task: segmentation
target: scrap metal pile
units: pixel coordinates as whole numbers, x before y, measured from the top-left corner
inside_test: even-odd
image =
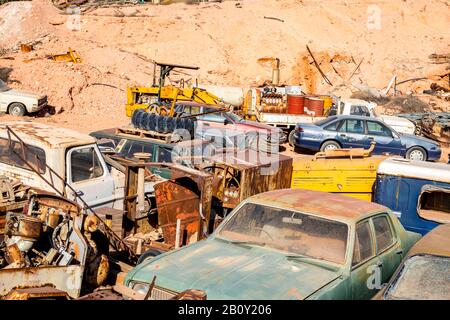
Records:
[[[450,112],[442,112],[438,113],[421,113],[399,114],[398,116],[406,118],[411,120],[415,122],[421,129],[422,134],[427,137],[436,141],[446,144],[450,144]]]
[[[95,216],[84,214],[77,204],[66,199],[45,193],[38,193],[31,191],[29,200],[22,212],[6,212],[3,240],[0,244],[0,295],[5,295],[12,290],[25,284],[31,287],[52,283],[57,289],[65,291],[71,297],[78,297],[83,286],[87,287],[96,287],[103,284],[108,277],[109,265],[107,254],[108,245],[105,246],[105,239],[98,229],[98,220]]]

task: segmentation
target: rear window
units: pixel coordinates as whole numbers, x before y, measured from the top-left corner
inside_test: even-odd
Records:
[[[321,126],[332,121],[336,120],[338,118],[335,116],[331,116],[333,117],[330,117],[314,122],[315,125],[320,126]]]
[[[11,146],[8,139],[0,138],[0,162],[5,164],[24,169],[32,171],[29,167],[22,159],[20,155],[24,153],[25,159],[35,169],[40,173],[43,174],[47,171],[45,166],[46,160],[45,151],[42,149],[34,146],[26,145],[25,149],[24,151],[20,143],[15,141],[11,141]]]
[[[416,300],[450,300],[450,258],[430,255],[418,255],[413,256],[406,260],[400,274],[390,287],[386,290],[385,298],[389,299]]]

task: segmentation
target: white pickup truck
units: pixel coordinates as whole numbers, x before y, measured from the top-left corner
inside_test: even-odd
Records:
[[[71,186],[76,192],[90,207],[95,209],[103,207],[118,209],[123,209],[125,182],[125,174],[114,167],[107,164],[93,137],[71,130],[28,121],[0,123],[0,175],[4,175],[14,179],[19,179],[25,184],[35,188],[54,193],[56,192],[39,175],[52,182],[58,191],[62,193],[70,199],[75,199],[73,192],[65,183]],[[154,190],[154,182],[145,182],[144,187],[145,194],[152,194]],[[19,141],[20,138],[26,145],[25,161],[24,163],[22,153],[24,149]],[[48,168],[49,167],[65,181],[60,181]],[[32,165],[39,174],[31,170],[27,163]],[[7,126],[11,129],[14,134],[7,130]],[[13,135],[19,136],[19,140]]]
[[[407,119],[395,116],[382,115],[378,115],[374,112],[377,104],[358,99],[339,99],[326,116],[337,115],[361,115],[375,117],[381,120],[399,133],[416,134],[416,127],[414,123]],[[260,122],[280,128],[289,133],[288,142],[292,145],[294,131],[296,123],[312,123],[325,118],[325,116],[318,117],[308,114],[308,111],[304,114],[273,113],[263,112],[261,105],[256,103],[257,100],[256,95],[258,94],[256,90],[250,90],[249,95],[248,112],[254,116]],[[277,87],[277,93],[283,95],[284,91]]]
[[[33,113],[39,111],[47,105],[47,96],[30,92],[9,88],[0,78],[0,112],[8,113],[14,116],[23,116],[28,113]]]

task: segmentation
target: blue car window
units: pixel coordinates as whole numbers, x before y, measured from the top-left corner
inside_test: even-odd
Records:
[[[355,133],[360,134],[364,134],[364,125],[362,120],[352,119],[347,119],[343,125],[339,128],[339,132]]]
[[[372,121],[367,121],[367,124],[368,134],[372,135],[385,136],[392,136],[392,134],[390,130],[385,126],[378,122]]]
[[[338,128],[340,123],[342,122],[340,121],[336,121],[324,127],[325,130],[333,131],[337,131],[337,127]]]

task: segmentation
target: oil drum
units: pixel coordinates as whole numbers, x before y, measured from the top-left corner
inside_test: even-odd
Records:
[[[287,97],[287,105],[288,113],[291,114],[304,114],[304,109],[305,97],[301,95],[294,95],[288,94]]]
[[[324,114],[327,114],[329,109],[332,107],[332,101],[333,101],[331,96],[324,95],[322,95],[318,97],[324,101]]]
[[[310,113],[314,113],[314,116],[319,117],[317,116],[322,116],[324,111],[324,101],[318,98],[309,97],[305,99],[304,107],[307,108]]]

